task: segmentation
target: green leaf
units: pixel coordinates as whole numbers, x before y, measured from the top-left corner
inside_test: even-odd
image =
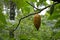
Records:
[[[18,9],[26,6],[27,4],[25,1],[27,0],[13,0],[16,4]]]
[[[52,15],[54,11],[54,6],[53,4],[50,8],[50,15]]]
[[[0,11],[0,28],[3,28],[6,24],[5,16],[3,14],[1,10]]]

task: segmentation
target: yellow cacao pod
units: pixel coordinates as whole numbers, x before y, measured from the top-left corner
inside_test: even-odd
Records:
[[[41,16],[39,14],[35,14],[34,16],[34,20],[32,21],[34,21],[34,25],[36,28],[38,30],[41,24]]]

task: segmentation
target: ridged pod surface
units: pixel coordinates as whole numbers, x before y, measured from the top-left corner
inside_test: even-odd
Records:
[[[34,23],[34,25],[38,31],[39,29],[39,28],[41,25],[41,16],[39,14],[35,14],[34,17],[34,21],[33,19]]]

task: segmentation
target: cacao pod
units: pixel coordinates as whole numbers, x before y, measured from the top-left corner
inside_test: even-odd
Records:
[[[34,23],[34,25],[38,31],[41,24],[41,16],[39,14],[35,14],[34,17],[34,21],[33,19]]]

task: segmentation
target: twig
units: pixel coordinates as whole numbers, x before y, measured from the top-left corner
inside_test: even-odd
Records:
[[[53,5],[55,5],[59,3],[55,3],[53,4],[48,6],[42,9],[38,12],[29,14],[28,15],[23,17],[19,19],[19,22],[15,29],[14,28],[13,32],[18,28],[21,21],[23,19],[33,15],[39,13],[45,9]],[[28,4],[29,4],[29,3],[28,2]],[[33,7],[33,6],[32,5],[32,7]],[[34,6],[34,8],[35,8],[35,7]],[[36,9],[37,9],[37,8],[36,7]]]
[[[18,27],[22,19],[26,18],[32,15],[36,14],[38,13],[32,13],[19,19],[19,22],[17,26],[13,31],[15,31]]]
[[[33,7],[34,8],[38,10],[41,10],[35,7],[35,6],[30,3],[26,1],[26,3],[27,3]]]
[[[60,4],[58,3],[54,3],[54,4],[46,6],[46,7],[41,10],[42,11],[47,8],[53,5],[55,6],[56,4]]]

